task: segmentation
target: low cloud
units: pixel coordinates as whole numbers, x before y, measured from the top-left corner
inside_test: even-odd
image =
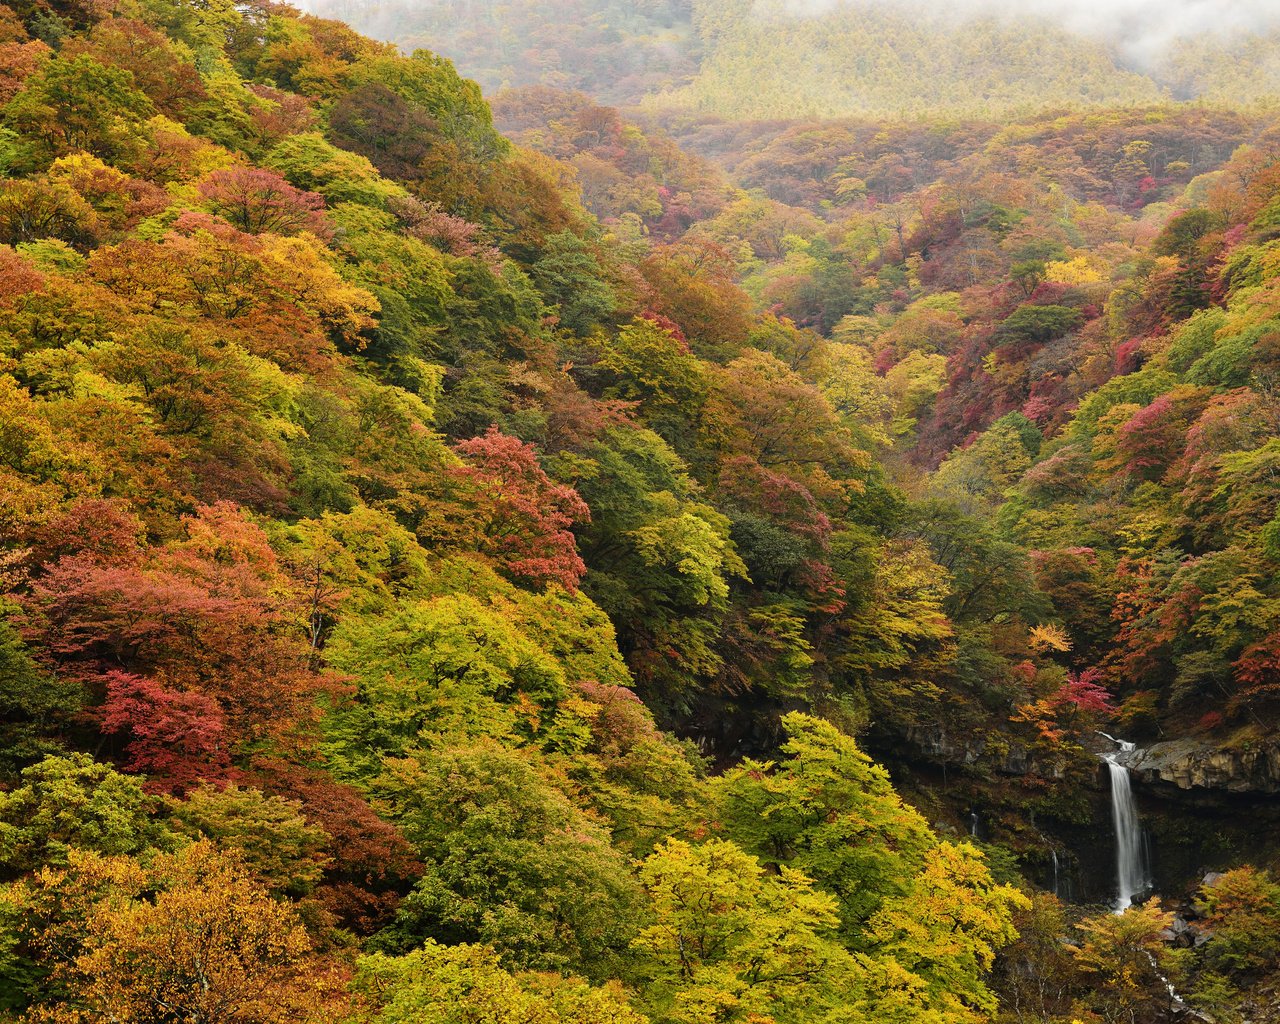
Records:
[[[843,6],[892,8],[931,17],[947,13],[965,18],[991,16],[1013,19],[1042,18],[1075,33],[1101,38],[1112,44],[1129,61],[1145,67],[1158,59],[1175,42],[1209,34],[1266,33],[1280,28],[1280,2],[1276,0],[770,0],[768,7],[776,11],[779,5],[795,16],[820,16]]]

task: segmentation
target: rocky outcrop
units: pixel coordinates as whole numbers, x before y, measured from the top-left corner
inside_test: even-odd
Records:
[[[949,735],[945,727],[940,724],[907,727],[905,738],[909,746],[936,764],[971,765],[982,763],[998,773],[1013,776],[1021,776],[1044,768],[1036,763],[1030,751],[1020,744],[1005,742],[993,744],[982,738],[969,736],[959,739]],[[1045,772],[1052,777],[1060,776],[1061,770],[1053,767]]]
[[[1184,739],[1157,743],[1118,755],[1118,760],[1145,783],[1166,783],[1183,790],[1199,789],[1242,794],[1280,794],[1280,744],[1270,743],[1226,750],[1198,740]]]

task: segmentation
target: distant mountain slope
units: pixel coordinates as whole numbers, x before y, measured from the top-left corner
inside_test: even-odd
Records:
[[[311,0],[303,5],[406,47],[428,47],[452,58],[490,94],[506,87],[545,85],[585,92],[599,101],[622,105],[645,104],[741,119],[934,115],[997,116],[1043,109],[1146,104],[1172,98],[1248,104],[1280,97],[1280,38],[1274,32],[1240,36],[1215,35],[1183,38],[1141,70],[1130,66],[1108,42],[1032,17],[974,18],[928,10],[908,12],[876,0],[827,5],[798,17],[795,0],[566,0],[551,4],[528,0]]]
[[[1182,41],[1160,60],[1152,73],[1177,99],[1195,98],[1217,103],[1235,103],[1273,100],[1280,95],[1280,33],[1272,32],[1229,40],[1207,37]]]
[[[455,59],[461,71],[491,93],[503,88],[540,85],[582,90],[605,102],[631,104],[648,94],[687,82],[697,70],[699,47],[692,25],[690,0],[557,0],[553,3],[524,0],[302,0],[299,5],[348,22],[362,31],[410,48],[425,47]]]
[[[694,17],[707,50],[699,74],[690,85],[663,98],[677,105],[739,117],[818,117],[850,114],[997,113],[1049,105],[1092,106],[1157,100],[1162,90],[1149,78],[1121,69],[1103,45],[1040,22],[983,20],[960,23],[935,15],[923,16],[861,6],[840,6],[819,17],[798,18],[787,13],[795,7],[780,0],[735,4],[721,0],[696,0]]]

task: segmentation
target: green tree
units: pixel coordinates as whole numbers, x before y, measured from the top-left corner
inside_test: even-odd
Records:
[[[639,893],[625,857],[611,846],[608,830],[573,803],[519,754],[490,743],[452,749],[393,764],[375,787],[425,864],[422,878],[401,904],[395,925],[378,939],[383,949],[405,950],[430,937],[448,943],[479,942],[495,947],[508,965],[545,970],[568,969],[598,980],[619,974],[621,955],[635,931],[640,905]]]
[[[308,823],[298,802],[264,794],[258,790],[229,784],[222,790],[206,785],[190,790],[182,800],[170,799],[170,805],[174,830],[180,834],[209,840],[220,849],[233,852],[262,884],[271,891],[296,897],[308,893],[320,879],[327,861],[322,851],[330,839],[324,830]]]
[[[1039,452],[1042,440],[1039,430],[1024,416],[1018,413],[1009,413],[997,420],[972,444],[967,447],[953,451],[939,467],[929,484],[931,493],[951,500],[967,513],[981,515],[998,506],[1006,494],[1031,466]]]
[[[23,163],[28,170],[45,166],[56,157],[83,150],[110,162],[137,155],[146,137],[143,123],[155,112],[149,99],[135,87],[131,72],[117,67],[107,67],[85,54],[51,60],[4,109],[6,123],[16,127],[27,139]]]
[[[157,802],[144,791],[139,782],[79,752],[61,756],[49,756],[22,772],[20,785],[8,793],[0,793],[0,865],[6,873],[19,873],[50,865],[65,865],[72,849],[90,850],[105,854],[132,854],[169,842],[171,837],[156,819]]]
[[[560,324],[580,337],[608,321],[618,307],[618,299],[612,287],[605,281],[598,260],[581,238],[566,229],[545,239],[540,256],[530,269],[532,279],[548,302],[558,307]]]
[[[493,129],[491,112],[476,83],[462,78],[448,59],[425,50],[415,50],[409,57],[381,56],[358,64],[353,72],[357,83],[374,82],[382,84],[414,108],[420,109],[436,121],[449,139],[462,146],[469,157],[482,162],[494,160],[508,151],[509,143]]]
[[[630,1008],[617,982],[594,988],[580,979],[556,975],[507,972],[494,951],[477,945],[442,946],[429,939],[422,948],[395,959],[379,953],[360,959],[353,987],[371,1009],[374,1024],[587,1024],[646,1024],[645,1018]]]
[[[831,937],[838,923],[834,898],[817,890],[805,874],[784,866],[774,875],[763,873],[759,862],[729,841],[714,839],[698,846],[669,838],[642,865],[639,876],[650,896],[655,922],[643,929],[632,944],[643,957],[641,968],[646,977],[645,1002],[657,1019],[685,1024],[707,1021],[745,1021],[755,1019],[812,1020],[848,1001],[858,971],[855,959]]]
[[[297,187],[322,194],[330,204],[351,203],[382,210],[396,199],[404,199],[408,194],[402,187],[381,177],[371,163],[362,156],[335,147],[316,131],[289,135],[279,142],[262,160],[265,165],[281,174]]]
[[[335,630],[325,651],[330,664],[356,678],[354,699],[338,702],[326,720],[327,746],[341,774],[366,779],[377,775],[384,759],[402,757],[423,749],[487,736],[512,745],[534,745],[564,751],[580,750],[587,737],[586,723],[566,702],[569,692],[562,667],[540,645],[529,638],[501,608],[463,593],[404,604],[396,615],[346,618]]]
[[[1079,327],[1083,322],[1083,315],[1076,309],[1054,305],[1023,305],[1016,310],[998,326],[995,337],[998,344],[1015,348],[1043,344],[1060,337]]]
[[[1030,908],[1030,901],[1015,888],[995,882],[979,851],[967,842],[957,845],[944,842],[925,853],[923,868],[900,895],[886,901],[870,921],[870,936],[875,951],[925,980],[930,1004],[948,1020],[979,1020],[997,1009],[997,1000],[986,981],[998,950],[1018,937],[1013,924],[1013,910]]]
[[[688,345],[669,330],[649,320],[638,319],[621,328],[615,337],[602,344],[602,353],[598,366],[607,373],[606,396],[638,403],[638,411],[644,422],[677,450],[687,450],[694,444],[696,428],[709,392],[709,384],[704,366],[690,351]]]
[[[788,737],[778,762],[743,761],[712,782],[718,813],[729,837],[767,864],[790,867],[804,873],[837,898],[843,936],[852,943],[859,943],[865,924],[886,898],[902,895],[924,863],[924,854],[936,841],[923,818],[893,791],[887,772],[859,749],[855,741],[823,720],[792,711],[781,720]]]
[[[728,607],[730,582],[747,572],[729,537],[729,519],[702,500],[702,492],[680,459],[654,431],[620,427],[609,430],[575,466],[575,486],[592,511],[592,523],[581,532],[581,550],[588,567],[583,589],[610,615],[618,630],[618,643],[647,699],[678,704],[688,699],[695,680],[713,677],[722,663],[713,645],[720,633],[718,624]]]
[[[69,725],[71,717],[78,709],[83,699],[79,684],[50,675],[38,667],[14,630],[6,623],[0,621],[0,717],[0,777],[9,776],[45,755],[60,750],[59,734]]]

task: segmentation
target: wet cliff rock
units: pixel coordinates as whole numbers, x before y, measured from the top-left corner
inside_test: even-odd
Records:
[[[1280,794],[1280,744],[1261,743],[1235,748],[1224,748],[1193,739],[1183,739],[1155,743],[1121,755],[1119,760],[1146,784],[1165,783],[1183,790],[1210,790],[1238,794]]]
[[[955,737],[941,724],[908,727],[904,736],[908,749],[935,763],[962,766],[984,764],[1000,774],[1012,776],[1021,776],[1039,770],[1052,777],[1060,776],[1061,770],[1054,766],[1039,765],[1026,747],[1000,739],[999,743],[992,743],[989,737],[977,737],[965,734]]]

